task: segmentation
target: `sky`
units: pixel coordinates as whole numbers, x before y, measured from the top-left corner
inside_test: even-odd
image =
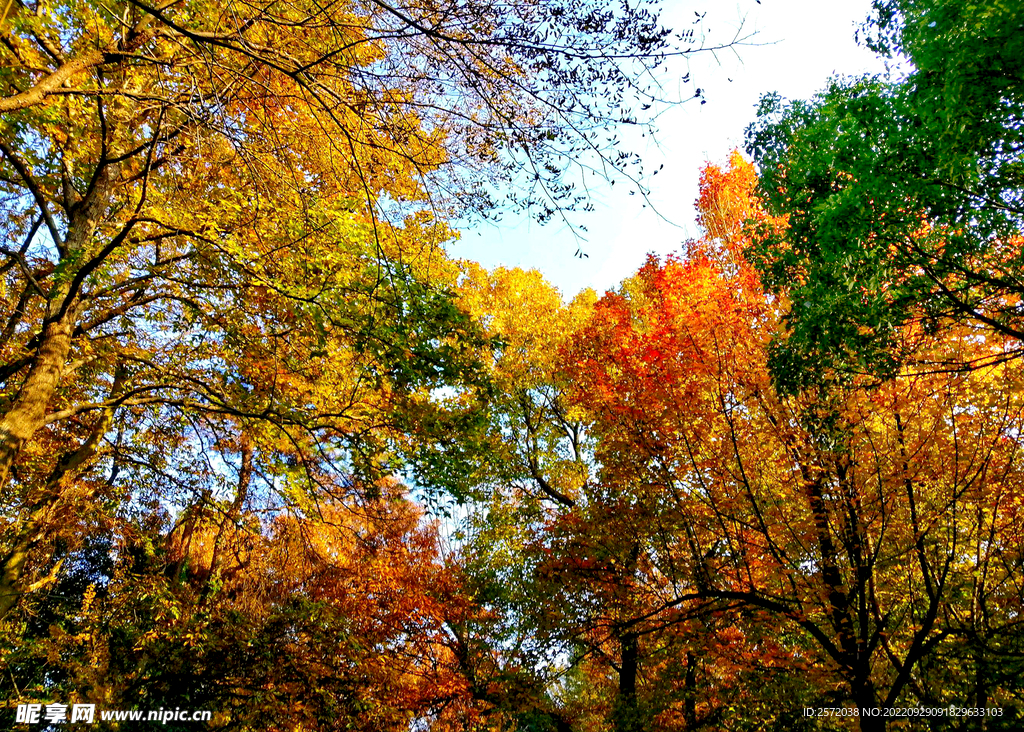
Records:
[[[687,73],[704,90],[706,105],[695,99],[669,109],[658,119],[657,145],[643,137],[630,148],[642,155],[647,172],[665,166],[648,181],[650,206],[638,195],[630,195],[623,180],[613,187],[606,183],[591,188],[595,211],[576,215],[574,220],[587,228],[581,241],[560,221],[542,225],[526,217],[506,216],[501,223],[469,227],[449,250],[452,257],[475,260],[489,268],[500,266],[537,269],[569,299],[582,289],[592,288],[601,294],[636,272],[649,252],[664,254],[679,251],[682,242],[697,236],[695,205],[699,173],[706,161],[724,163],[732,149],[743,148],[743,130],[754,120],[756,105],[763,94],[775,91],[790,99],[806,99],[825,86],[831,76],[882,72],[884,67],[876,56],[853,41],[854,30],[869,14],[871,0],[739,0],[733,4],[722,0],[664,0],[663,23],[678,30],[693,25],[695,9],[707,13],[702,24],[710,43],[739,36],[747,40],[734,49],[673,59],[665,70],[663,82],[666,86]],[[578,248],[587,253],[587,258],[575,257]]]

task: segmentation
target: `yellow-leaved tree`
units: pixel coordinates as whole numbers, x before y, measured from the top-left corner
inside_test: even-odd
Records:
[[[43,698],[73,681],[47,671],[40,640],[87,617],[113,627],[78,607],[119,609],[116,578],[151,581],[173,593],[191,583],[206,584],[179,612],[227,586],[226,544],[261,546],[269,537],[308,538],[311,526],[376,495],[381,479],[397,471],[418,421],[434,420],[429,394],[440,387],[474,390],[481,384],[480,351],[485,337],[455,300],[456,270],[443,254],[451,216],[494,206],[496,183],[516,181],[510,197],[545,218],[581,203],[561,173],[584,149],[629,173],[631,158],[614,156],[601,128],[636,120],[628,100],[635,76],[663,60],[670,37],[647,2],[615,7],[536,0],[511,5],[473,0],[223,3],[195,0],[49,3],[13,0],[0,9],[0,292],[0,615],[11,650],[4,658],[17,688]],[[183,520],[199,516],[213,542],[211,564],[200,574],[175,542]],[[147,622],[140,608],[138,637],[149,640]],[[145,678],[145,668],[122,674],[125,679]],[[394,509],[407,523],[414,510]],[[229,602],[210,606],[235,613]]]
[[[453,281],[438,247],[452,235],[443,221],[454,212],[489,206],[488,183],[537,168],[517,198],[544,216],[575,203],[559,172],[577,146],[605,154],[590,129],[611,120],[597,91],[629,87],[626,63],[657,64],[669,38],[645,4],[613,11],[536,1],[513,7],[482,2],[219,4],[196,0],[151,4],[132,0],[116,3],[9,3],[3,12],[0,57],[0,192],[5,206],[0,421],[0,478],[10,519],[0,573],[0,618],[55,568],[46,546],[64,511],[86,518],[102,492],[117,502],[129,483],[180,485],[190,495],[205,489],[188,457],[212,445],[239,444],[243,432],[266,472],[298,467],[309,482],[314,462],[342,473],[378,465],[384,458],[395,393],[459,379],[458,341],[467,329],[445,290]],[[224,467],[242,464],[238,448]]]

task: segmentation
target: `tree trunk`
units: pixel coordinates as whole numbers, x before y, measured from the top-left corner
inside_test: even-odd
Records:
[[[72,340],[72,315],[70,311],[60,320],[48,323],[44,326],[39,347],[29,371],[16,399],[7,412],[0,420],[0,491],[6,486],[13,465],[23,446],[45,423],[46,409],[58,384],[69,354]]]
[[[618,702],[615,714],[615,732],[643,732],[643,726],[639,718],[639,712],[636,692],[638,671],[639,653],[638,637],[635,633],[627,632],[620,635],[621,663],[619,674]]]
[[[45,425],[46,410],[58,385],[69,355],[81,301],[73,285],[68,283],[55,287],[49,294],[46,316],[39,337],[39,344],[25,379],[14,402],[0,420],[0,491],[6,487],[15,461],[26,442]],[[69,226],[64,241],[56,243],[62,254],[62,264],[77,260],[84,262],[95,233],[110,199],[110,181],[112,172],[107,162],[101,162],[88,195],[69,211]],[[74,273],[73,269],[65,273],[68,277]]]
[[[248,496],[253,469],[253,448],[247,436],[243,434],[241,438],[241,453],[236,494],[228,511],[221,521],[213,544],[210,568],[209,574],[204,592],[204,602],[211,598],[221,575],[223,566],[223,555],[229,532],[235,529]],[[237,535],[230,540],[237,542]]]
[[[871,666],[867,665],[858,672],[860,678],[855,680],[852,686],[852,694],[854,702],[860,709],[862,713],[860,717],[860,732],[886,732],[886,719],[882,714],[882,710],[878,709],[878,716],[871,714],[863,714],[864,711],[872,711],[878,707],[878,699],[874,686],[869,677]]]
[[[687,730],[694,730],[698,728],[696,706],[697,691],[696,686],[696,655],[689,651],[686,654],[686,667],[684,693],[685,693],[683,714],[686,727]]]
[[[640,716],[637,695],[637,684],[639,665],[639,637],[635,628],[631,628],[627,625],[625,629],[617,628],[616,635],[620,648],[619,684],[617,701],[614,713],[614,732],[646,732]],[[626,608],[630,606],[630,597],[640,557],[640,544],[634,541],[624,563],[623,583],[621,589],[623,594],[620,600]]]

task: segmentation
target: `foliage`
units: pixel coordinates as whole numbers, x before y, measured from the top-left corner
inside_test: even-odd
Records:
[[[123,527],[114,567],[93,564],[91,582],[70,596],[51,595],[35,610],[51,621],[20,629],[24,638],[5,653],[4,665],[21,680],[20,699],[72,699],[117,709],[187,708],[216,710],[215,726],[233,729],[328,729],[405,730],[417,719],[433,718],[435,730],[476,714],[443,626],[470,612],[455,578],[440,561],[436,534],[394,485],[383,485],[380,498],[367,501],[356,493],[319,506],[309,516],[282,512],[263,522],[250,504],[243,512],[211,504],[181,517],[163,547],[144,546],[151,533],[137,523]]]
[[[811,101],[787,103],[772,94],[763,98],[758,120],[748,131],[748,147],[760,169],[764,194],[773,213],[789,216],[789,230],[756,245],[754,257],[769,287],[793,300],[786,337],[779,339],[773,368],[781,385],[791,391],[866,371],[890,377],[909,356],[900,340],[901,326],[915,320],[930,329],[941,319],[954,318],[1019,340],[1022,334],[1018,305],[1021,295],[1021,128],[1024,99],[1019,6],[1012,2],[966,3],[954,0],[876,2],[876,17],[864,30],[867,45],[903,61],[888,79],[869,78],[837,81]],[[1010,343],[1007,357],[1015,356],[1019,347]],[[897,69],[910,68],[902,78]]]
[[[472,516],[466,546],[470,577],[494,621],[473,628],[502,663],[531,667],[550,700],[547,713],[574,729],[790,729],[817,724],[802,716],[802,706],[945,706],[957,699],[1004,707],[1006,729],[1016,724],[1016,662],[1020,638],[1015,608],[1020,605],[1019,432],[1024,410],[1017,373],[1005,364],[959,373],[906,374],[874,390],[835,387],[824,404],[817,395],[785,396],[776,391],[768,368],[770,345],[779,332],[787,304],[768,295],[742,253],[752,245],[744,223],[756,216],[761,236],[787,224],[768,215],[754,194],[757,180],[751,165],[734,154],[729,167],[705,169],[698,205],[707,236],[687,246],[687,259],[654,260],[592,306],[590,316],[556,330],[561,346],[553,362],[550,349],[505,351],[495,367],[544,394],[550,411],[520,411],[495,425],[495,438],[524,452],[502,452],[501,465],[518,466],[518,477],[483,483],[491,499]],[[937,334],[907,334],[921,359],[971,359],[1004,347],[1000,336],[952,324]],[[541,326],[524,335],[498,305],[489,325],[511,344],[549,338]],[[585,438],[577,458],[560,414],[572,414]],[[567,480],[550,446],[560,444],[581,478]],[[501,271],[483,292],[497,294],[509,274]],[[539,326],[551,321],[526,307],[527,320]],[[882,729],[886,722],[865,717],[861,729]],[[535,413],[532,432],[522,428]]]
[[[914,62],[907,78],[839,80],[810,103],[767,98],[749,137],[761,170],[738,154],[702,170],[697,208],[702,235],[665,260],[654,257],[613,291],[566,300],[537,273],[448,260],[452,216],[491,207],[495,186],[545,219],[583,203],[563,173],[590,160],[630,174],[633,159],[602,137],[612,124],[639,122],[632,105],[658,102],[639,81],[663,60],[672,39],[648,3],[419,1],[217,5],[195,0],[156,4],[10,2],[0,17],[0,197],[5,207],[0,267],[0,690],[6,703],[92,702],[105,709],[212,709],[217,729],[571,732],[887,729],[884,717],[812,719],[803,707],[1001,707],[1003,717],[905,721],[905,729],[1015,729],[1020,726],[1024,649],[1021,443],[1024,383],[1012,359],[1020,353],[1020,17],[1012,3],[882,0],[863,34],[871,48]]]

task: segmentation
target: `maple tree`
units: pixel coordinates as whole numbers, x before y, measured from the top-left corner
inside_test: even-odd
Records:
[[[1017,522],[1018,440],[1022,406],[1016,372],[1002,363],[965,375],[946,371],[908,373],[872,391],[853,386],[829,398],[780,397],[767,369],[769,347],[784,311],[760,289],[755,271],[741,259],[745,221],[760,205],[729,199],[752,195],[756,179],[749,165],[734,158],[730,172],[707,171],[701,203],[705,218],[725,213],[687,260],[651,261],[617,293],[604,297],[573,352],[579,398],[592,410],[602,477],[617,500],[616,512],[641,515],[629,536],[647,562],[644,588],[653,598],[644,619],[706,601],[748,608],[764,622],[771,617],[790,625],[796,636],[776,652],[806,658],[819,702],[848,700],[862,708],[909,703],[938,704],[958,695],[971,696],[979,706],[1012,692],[1013,682],[992,675],[993,660],[1016,644],[1020,581],[1013,567],[1020,550]],[[977,329],[949,325],[935,338],[917,341],[932,359],[978,357],[1004,349],[1003,335],[980,336]],[[936,657],[958,660],[952,674],[933,673]],[[884,719],[864,717],[860,729],[883,729]]]

